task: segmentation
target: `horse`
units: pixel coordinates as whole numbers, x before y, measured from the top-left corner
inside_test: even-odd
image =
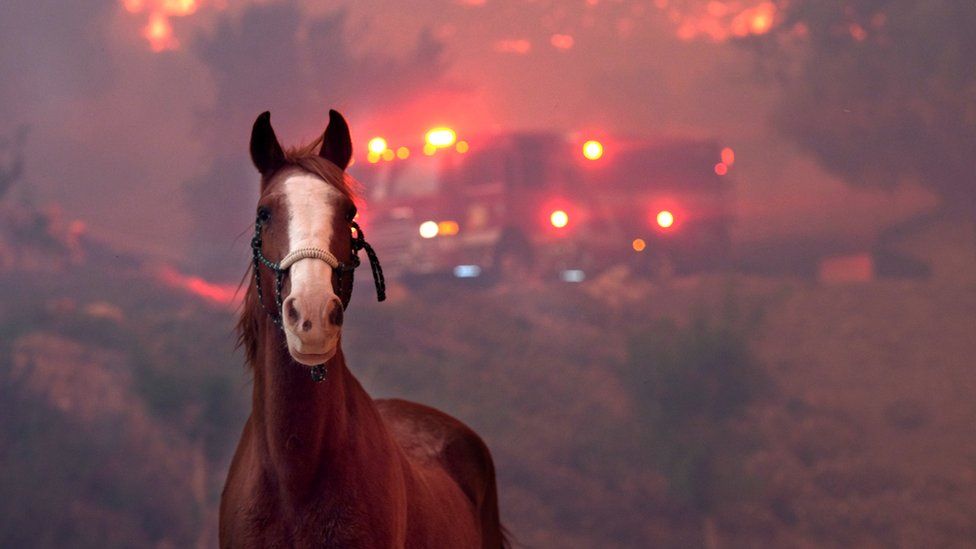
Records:
[[[509,548],[506,531],[500,524],[494,466],[489,449],[476,433],[460,421],[434,408],[403,400],[373,400],[350,372],[341,345],[343,319],[350,300],[360,249],[368,255],[379,301],[385,297],[385,285],[377,256],[356,221],[357,183],[345,172],[353,154],[348,122],[332,109],[325,132],[312,143],[284,151],[279,143],[266,111],[256,118],[250,138],[250,156],[260,175],[260,194],[252,243],[253,260],[247,275],[255,282],[246,290],[236,332],[253,375],[252,408],[235,452],[222,493],[219,517],[219,544],[225,548],[319,547],[366,548]]]

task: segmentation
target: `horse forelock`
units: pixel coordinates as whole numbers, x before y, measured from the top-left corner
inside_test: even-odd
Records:
[[[361,199],[361,186],[353,177],[330,161],[322,157],[318,154],[323,138],[321,137],[309,143],[284,150],[285,160],[281,167],[266,178],[268,183],[282,179],[281,175],[285,172],[297,168],[320,178],[335,188],[346,197],[357,204]]]

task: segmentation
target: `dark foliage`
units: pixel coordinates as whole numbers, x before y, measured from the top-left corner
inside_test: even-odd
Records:
[[[917,180],[945,197],[948,209],[972,208],[976,190],[971,152],[976,149],[976,44],[976,4],[951,0],[920,2],[910,0],[796,0],[785,7],[785,18],[771,34],[746,41],[758,51],[758,59],[784,90],[776,122],[783,132],[811,153],[827,168],[853,184],[891,187],[905,180]]]
[[[731,498],[741,498],[748,485],[740,463],[754,442],[738,428],[748,408],[767,391],[769,384],[765,371],[751,350],[748,336],[750,324],[731,303],[717,315],[699,311],[685,327],[670,319],[664,319],[634,335],[630,341],[625,374],[638,412],[647,456],[667,477],[673,495],[696,512],[707,514],[712,513]]]

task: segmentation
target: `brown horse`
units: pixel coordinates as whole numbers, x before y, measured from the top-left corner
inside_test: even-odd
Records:
[[[253,282],[246,294],[237,330],[254,376],[252,408],[234,456],[222,495],[219,530],[221,547],[499,548],[509,546],[499,520],[494,469],[489,450],[477,434],[459,421],[435,409],[402,400],[372,400],[347,367],[340,343],[343,315],[352,291],[352,271],[359,263],[357,251],[366,249],[382,300],[382,271],[356,222],[354,184],[345,171],[353,152],[348,127],[342,116],[330,110],[330,121],[322,138],[305,147],[283,151],[264,112],[254,123],[250,147],[252,160],[262,176],[254,240]]]

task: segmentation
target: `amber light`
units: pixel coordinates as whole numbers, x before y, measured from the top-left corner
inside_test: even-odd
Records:
[[[459,224],[455,221],[442,221],[437,224],[438,226],[438,234],[445,236],[452,236],[458,234],[459,230]]]
[[[632,245],[633,250],[637,252],[643,252],[646,248],[646,243],[642,238],[637,238],[633,240]]]

